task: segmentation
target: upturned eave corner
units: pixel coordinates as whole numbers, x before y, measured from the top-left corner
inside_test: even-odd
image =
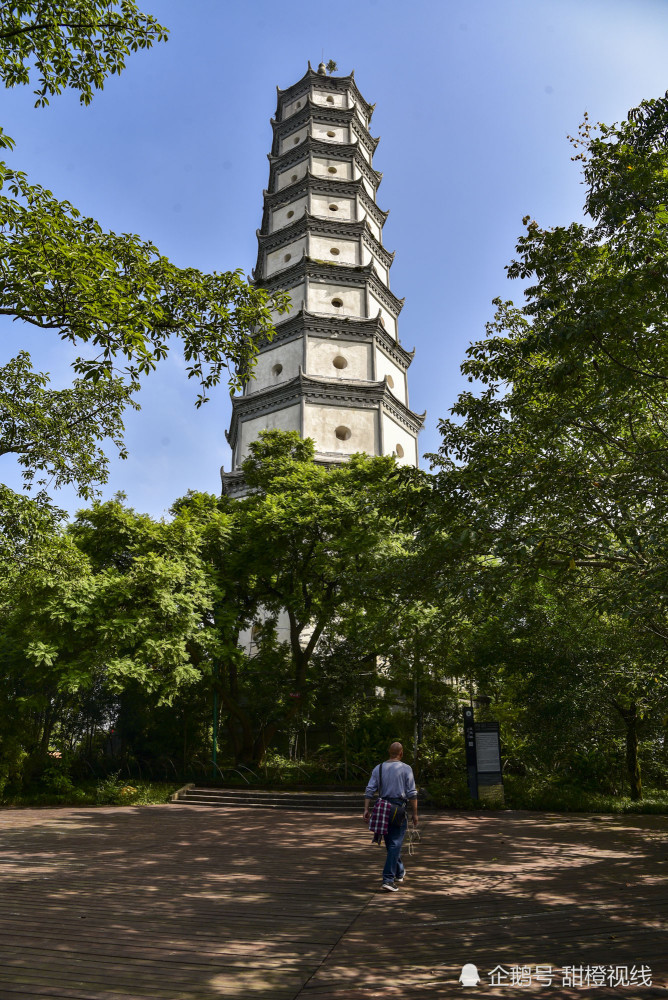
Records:
[[[354,69],[346,76],[323,75],[314,70],[309,60],[305,74],[290,87],[283,89],[277,86],[277,115],[280,110],[280,104],[306,84],[317,80],[319,86],[332,91],[343,91],[350,89],[356,102],[360,105],[369,123],[370,123],[376,104],[370,104],[362,95],[356,83]]]

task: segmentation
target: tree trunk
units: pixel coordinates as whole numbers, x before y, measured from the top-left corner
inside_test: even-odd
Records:
[[[60,702],[55,698],[49,701],[45,710],[43,718],[43,726],[39,746],[39,751],[41,755],[45,757],[48,752],[52,734],[60,709]]]
[[[188,719],[187,712],[184,712],[183,721],[183,773],[185,774],[186,769],[187,753],[187,731]]]
[[[630,796],[633,801],[638,801],[642,799],[642,788],[641,771],[638,756],[638,737],[637,726],[638,720],[637,703],[632,702],[627,709],[618,703],[614,702],[615,707],[624,721],[626,729],[626,764],[630,787]]]
[[[233,740],[235,752],[235,759],[237,763],[247,763],[253,761],[253,755],[254,735],[251,720],[247,713],[236,701],[220,682],[216,687],[222,704],[229,712],[228,729]],[[236,733],[241,730],[240,736]]]
[[[414,678],[413,707],[413,770],[417,771],[419,751],[419,733],[418,729],[419,707],[419,685],[416,671]],[[416,664],[414,664],[414,670],[416,670]]]
[[[232,749],[235,760],[236,761],[240,760],[241,744],[239,740],[237,727],[235,725],[235,719],[232,713],[228,713],[226,723],[230,745]]]
[[[642,799],[642,787],[640,766],[638,758],[637,713],[637,708],[636,703],[632,703],[628,715],[626,738],[626,753],[627,767],[629,776],[631,800],[637,801]]]
[[[265,755],[269,743],[277,731],[277,726],[273,723],[269,723],[263,727],[254,741],[252,748],[252,762],[257,765],[261,765]]]
[[[419,775],[420,762],[419,758],[422,736],[421,713],[422,715],[421,702],[421,692],[420,688],[421,674],[421,664],[417,648],[417,635],[414,633],[413,642],[413,677],[414,681],[413,702],[413,768],[416,781]]]
[[[348,777],[348,769],[347,746],[347,724],[348,723],[344,724],[343,739],[344,768],[344,779],[347,783]]]
[[[235,763],[249,766],[253,764],[259,763],[256,748],[257,740],[255,739],[251,728],[243,725],[241,740],[235,754]]]

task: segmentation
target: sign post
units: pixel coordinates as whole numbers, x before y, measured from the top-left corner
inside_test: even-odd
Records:
[[[465,750],[468,786],[471,797],[496,805],[504,805],[503,783],[500,746],[500,727],[498,722],[475,722],[472,706],[463,706]]]
[[[497,721],[475,723],[476,759],[478,794],[478,798],[491,804],[500,805],[504,804],[503,782],[500,747],[500,727]]]
[[[468,785],[471,798],[478,799],[478,793],[475,724],[472,706],[465,706],[463,710],[464,724],[464,734],[467,774]]]

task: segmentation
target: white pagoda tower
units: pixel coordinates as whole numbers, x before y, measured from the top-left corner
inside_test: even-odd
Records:
[[[316,459],[331,466],[357,452],[379,455],[394,454],[400,464],[418,465],[417,436],[425,417],[409,409],[406,373],[413,356],[398,343],[398,318],[403,302],[390,291],[389,272],[394,256],[382,245],[382,230],[388,214],[376,205],[376,192],[382,177],[373,167],[372,158],[379,140],[370,136],[369,125],[373,109],[358,91],[353,73],[345,77],[328,76],[322,63],[315,73],[310,64],[304,77],[286,90],[278,89],[268,187],[264,194],[264,208],[254,280],[259,287],[287,290],[291,299],[290,311],[276,318],[276,337],[261,346],[254,378],[234,399],[231,423],[227,438],[232,450],[232,472],[222,474],[223,490],[233,497],[246,492],[241,468],[250,444],[263,429],[295,430],[315,441]]]

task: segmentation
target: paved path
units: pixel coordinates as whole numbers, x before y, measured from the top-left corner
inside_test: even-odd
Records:
[[[420,845],[407,863],[408,878],[397,894],[379,893],[382,853],[371,845],[361,820],[346,816],[180,806],[0,811],[0,999],[75,998],[82,1000],[206,1000],[218,998],[277,1000],[420,1000],[467,996],[574,998],[606,997],[621,1000],[668,996],[668,817],[609,818],[522,813],[425,814]],[[561,984],[564,966],[620,966],[619,977],[643,965],[651,967],[654,986],[570,988]],[[491,986],[490,973],[496,967],[531,966],[531,986]],[[483,982],[465,989],[457,981],[463,964],[475,963]],[[553,967],[552,986],[535,983],[535,965]]]

